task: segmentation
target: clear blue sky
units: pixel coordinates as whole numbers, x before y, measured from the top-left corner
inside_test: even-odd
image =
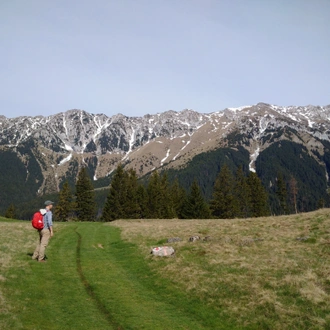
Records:
[[[187,107],[205,113],[221,110],[227,107],[235,107],[263,102],[281,105],[330,105],[330,0],[135,0],[0,0],[0,114],[10,117],[25,115],[49,115],[75,108],[82,109],[92,113],[104,113],[109,116],[119,113],[129,116],[138,116],[171,110],[179,111]]]

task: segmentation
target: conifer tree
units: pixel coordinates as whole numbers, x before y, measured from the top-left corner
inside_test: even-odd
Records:
[[[287,202],[287,198],[288,196],[285,181],[284,181],[282,173],[279,173],[277,179],[276,190],[276,194],[278,198],[279,202],[279,206],[280,214],[288,214],[289,212]]]
[[[228,166],[225,164],[221,169],[215,181],[212,199],[210,203],[212,213],[215,217],[220,218],[234,218],[237,213],[237,204],[234,195],[234,186],[233,177],[230,171]]]
[[[173,208],[173,212],[178,218],[182,218],[182,210],[183,202],[185,201],[186,197],[186,193],[185,189],[180,186],[177,178],[171,186],[170,189],[171,207]]]
[[[322,198],[318,200],[317,209],[321,209],[324,208],[325,202],[323,198]]]
[[[83,221],[95,221],[95,212],[96,206],[94,192],[92,183],[87,171],[87,170],[84,166],[79,172],[77,181],[76,186],[76,209],[78,220]]]
[[[111,182],[110,187],[109,193],[103,210],[102,217],[102,221],[112,221],[116,219],[125,218],[125,211],[124,206],[127,202],[126,201],[127,191],[126,193],[127,185],[127,176],[125,173],[121,164],[119,164],[113,177]]]
[[[63,186],[59,194],[59,201],[56,205],[56,207],[54,213],[55,216],[57,221],[68,221],[68,218],[73,209],[73,205],[72,196],[68,182],[67,180],[63,185]]]
[[[237,206],[237,216],[240,218],[247,218],[249,213],[250,202],[249,187],[247,183],[247,180],[244,174],[242,167],[240,166],[237,170],[235,179],[234,194]]]
[[[147,217],[148,211],[147,213],[148,203],[148,197],[147,192],[145,188],[142,184],[139,184],[137,190],[137,202],[139,207],[138,209],[138,213],[137,218],[141,218],[142,219]]]
[[[154,171],[151,175],[148,183],[147,190],[148,201],[147,210],[147,218],[151,218],[158,219],[162,218],[161,207],[162,201],[160,183],[160,179],[159,175],[157,171]]]
[[[254,217],[258,217],[265,216],[269,214],[268,209],[268,197],[264,187],[263,186],[261,181],[255,172],[250,172],[247,178],[247,182],[249,187],[250,205],[250,212],[249,216]]]
[[[134,219],[139,218],[140,210],[139,202],[137,194],[138,194],[138,181],[137,176],[135,170],[131,169],[129,171],[125,173],[124,188],[126,192],[126,195],[124,191],[123,194],[123,212],[124,210],[123,218],[128,219]]]
[[[12,204],[10,204],[10,205],[6,211],[5,213],[5,217],[11,219],[15,219],[16,217],[15,206]]]
[[[200,188],[196,180],[194,180],[191,186],[190,191],[183,204],[182,209],[182,218],[187,219],[208,219],[211,217],[211,213],[208,205],[205,201],[201,193]]]
[[[170,194],[170,186],[168,180],[167,174],[168,173],[164,172],[161,177],[160,180],[160,214],[161,218],[166,219],[168,219],[176,217],[176,213],[173,206],[173,202],[171,197]]]

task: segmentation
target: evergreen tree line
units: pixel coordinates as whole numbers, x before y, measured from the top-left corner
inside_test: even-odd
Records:
[[[244,175],[242,168],[239,168],[234,176],[227,165],[223,165],[215,181],[212,199],[207,203],[196,180],[192,183],[188,192],[176,180],[170,184],[166,172],[161,175],[156,171],[152,173],[147,182],[143,183],[139,181],[135,171],[131,169],[126,171],[119,164],[113,176],[102,212],[96,216],[95,198],[92,184],[86,169],[82,169],[79,173],[74,197],[71,193],[67,181],[63,186],[59,195],[59,200],[55,209],[55,214],[57,221],[66,221],[71,218],[76,218],[80,221],[93,221],[97,219],[101,221],[112,221],[118,219],[168,219],[172,218],[189,219],[228,218],[239,218],[264,216],[268,214],[268,204],[267,195],[256,173],[251,172],[248,176]]]
[[[188,192],[180,186],[177,179],[171,185],[168,180],[166,172],[161,175],[156,171],[152,173],[148,181],[145,185],[139,182],[134,170],[125,171],[119,164],[110,185],[110,189],[101,217],[103,221],[112,221],[116,219],[158,218],[167,219],[171,218],[190,219],[225,218],[239,218],[264,216],[268,214],[268,199],[264,188],[256,173],[251,172],[246,178],[241,167],[237,171],[236,175],[234,176],[227,165],[222,166],[215,182],[212,199],[209,203],[204,199],[199,186],[196,180],[193,181]]]
[[[79,171],[74,193],[72,193],[68,181],[64,183],[60,191],[54,212],[56,221],[67,221],[71,220],[86,221],[112,221],[118,219],[168,219],[172,218],[189,219],[198,219],[217,218],[221,219],[256,217],[269,215],[271,211],[267,193],[256,173],[250,172],[247,176],[239,166],[234,176],[229,167],[225,164],[217,175],[213,188],[213,193],[210,201],[206,201],[196,180],[192,183],[188,192],[180,185],[177,179],[172,183],[169,182],[166,171],[161,175],[156,171],[152,173],[146,183],[139,180],[134,170],[125,171],[121,165],[117,167],[109,187],[109,192],[104,203],[102,202],[103,209],[96,210],[95,191],[86,167]],[[289,183],[285,182],[283,176],[280,172],[277,176],[275,189],[279,214],[297,213],[297,198],[298,190],[296,180],[292,176]],[[15,206],[11,204],[4,215],[8,218],[16,218]],[[324,207],[321,200],[318,207]]]
[[[264,188],[256,173],[252,172],[245,176],[241,166],[234,176],[227,165],[222,166],[214,185],[212,198],[208,203],[203,196],[199,185],[195,179],[187,192],[176,180],[172,183],[169,182],[166,171],[161,175],[155,170],[146,182],[139,181],[135,171],[131,169],[126,172],[120,164],[114,173],[103,209],[97,213],[95,198],[95,192],[87,168],[82,168],[79,172],[74,194],[72,193],[68,182],[63,183],[54,211],[56,221],[67,221],[71,220],[86,221],[112,221],[118,219],[168,219],[172,218],[189,219],[228,218],[240,218],[264,216],[268,214],[268,199]],[[12,218],[16,211],[12,204],[7,211],[6,216]]]
[[[275,190],[276,199],[273,205],[273,209],[277,215],[283,215],[287,214],[298,213],[298,199],[299,189],[298,182],[292,174],[287,181],[281,172],[277,174]],[[324,208],[325,206],[325,198],[320,198],[317,202],[317,209]],[[328,195],[330,191],[327,191]],[[304,200],[303,198],[301,204]]]

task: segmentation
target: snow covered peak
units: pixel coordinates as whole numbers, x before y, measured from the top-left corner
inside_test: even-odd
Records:
[[[250,105],[246,105],[248,106],[243,106],[235,108],[226,108],[229,110],[235,112],[239,112],[247,108],[253,107]]]
[[[67,153],[75,152],[79,153],[92,152],[99,154],[118,152],[128,153],[158,137],[163,137],[171,139],[186,134],[190,135],[209,122],[214,128],[221,127],[223,135],[236,127],[241,130],[254,132],[253,136],[259,136],[270,127],[278,127],[290,125],[296,129],[302,130],[330,140],[330,106],[281,106],[259,103],[255,105],[232,108],[227,108],[222,111],[206,114],[202,114],[190,109],[185,109],[179,112],[171,110],[152,115],[148,114],[142,117],[128,117],[122,114],[117,114],[111,117],[101,114],[91,114],[83,110],[74,109],[48,117],[38,116],[34,117],[24,116],[9,119],[0,115],[0,145],[16,146],[28,139],[33,139],[47,148]]]

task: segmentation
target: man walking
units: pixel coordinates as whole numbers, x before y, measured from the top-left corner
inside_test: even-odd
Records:
[[[42,230],[38,230],[39,234],[39,240],[36,248],[33,254],[32,259],[34,260],[38,260],[38,262],[45,262],[45,250],[48,244],[49,240],[53,235],[53,231],[52,214],[51,210],[53,206],[54,202],[47,200],[45,203],[46,213],[43,217],[43,222],[44,226]]]

